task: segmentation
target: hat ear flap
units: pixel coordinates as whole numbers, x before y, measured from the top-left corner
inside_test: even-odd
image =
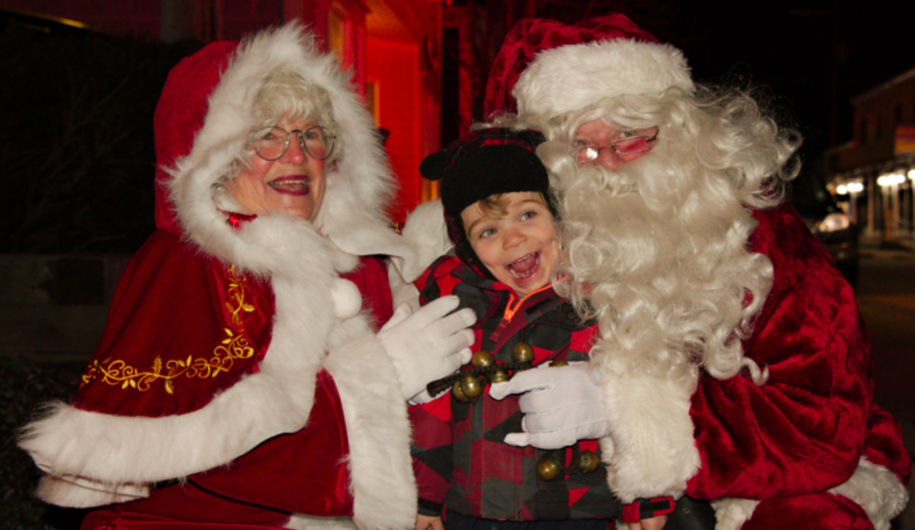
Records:
[[[452,162],[453,157],[453,153],[449,151],[439,151],[424,158],[420,165],[419,170],[422,177],[428,180],[440,180],[444,175],[446,170]]]

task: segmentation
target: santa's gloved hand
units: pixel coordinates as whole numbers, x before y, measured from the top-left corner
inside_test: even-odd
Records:
[[[519,399],[519,407],[523,414],[522,425],[523,432],[507,434],[504,440],[507,444],[518,446],[530,445],[540,449],[552,450],[572,445],[579,440],[600,438],[609,434],[609,425],[602,412],[601,390],[587,370],[587,362],[577,362],[562,366],[554,367],[546,365],[515,373],[509,381],[491,384],[489,393],[492,398],[499,400],[510,394],[522,394]]]
[[[449,295],[440,298],[414,311],[406,304],[399,305],[390,319],[379,331],[377,336],[394,365],[400,381],[404,397],[408,399],[423,391],[427,382],[449,375],[471,359],[469,347],[473,344],[474,334],[468,327],[476,321],[475,313],[468,307],[452,313],[460,304],[457,296]]]

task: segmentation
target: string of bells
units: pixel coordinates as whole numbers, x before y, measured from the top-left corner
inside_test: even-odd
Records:
[[[516,372],[533,368],[534,353],[533,348],[525,342],[518,342],[512,349],[512,362],[508,363],[496,360],[491,353],[485,350],[480,350],[474,353],[470,362],[456,373],[431,382],[427,386],[427,391],[432,397],[450,387],[454,398],[463,403],[475,401],[481,394],[487,383],[507,382]],[[559,363],[567,364],[564,361],[553,361],[552,365]]]
[[[463,403],[473,402],[481,395],[487,383],[495,383],[508,381],[516,373],[533,367],[534,352],[532,347],[524,342],[519,342],[513,347],[511,363],[497,361],[490,352],[483,350],[475,352],[470,362],[456,373],[431,382],[427,386],[427,392],[434,396],[450,387],[454,398]],[[537,474],[540,479],[547,481],[554,480],[562,473],[566,474],[589,473],[598,469],[600,462],[598,455],[591,451],[580,451],[577,444],[572,446],[572,455],[569,466],[563,466],[565,450],[555,450],[547,452],[538,463]],[[564,360],[553,360],[549,366],[563,366],[569,364]]]

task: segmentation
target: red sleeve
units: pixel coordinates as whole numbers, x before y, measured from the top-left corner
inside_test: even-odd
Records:
[[[266,441],[228,465],[190,476],[189,480],[209,491],[232,499],[292,512],[331,516],[352,515],[353,500],[348,488],[350,483],[346,462],[349,449],[342,406],[332,378],[326,371],[318,372],[314,402],[306,426],[295,433],[280,435]]]
[[[111,414],[154,417],[185,413],[203,408],[219,392],[234,385],[245,374],[255,372],[270,343],[274,308],[273,291],[266,281],[239,273],[234,268],[204,254],[172,233],[157,230],[131,260],[121,279],[113,299],[104,331],[74,400],[78,408]]]
[[[759,387],[743,374],[723,381],[703,374],[690,409],[702,463],[698,473],[689,481],[687,493],[704,498],[738,497],[759,499],[824,491],[847,480],[855,469],[867,443],[870,413],[874,407],[870,368],[870,352],[851,288],[831,264],[828,256],[793,210],[780,209],[756,214],[761,224],[753,235],[751,250],[768,255],[774,267],[775,282],[754,327],[753,336],[744,343],[745,355],[770,371],[769,381]],[[901,438],[891,443],[894,452],[903,451]]]

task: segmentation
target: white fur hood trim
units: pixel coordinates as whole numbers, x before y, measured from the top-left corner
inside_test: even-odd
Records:
[[[250,270],[259,270],[247,262],[249,256],[233,251],[238,234],[226,222],[225,210],[234,210],[232,201],[219,186],[223,178],[236,172],[238,161],[244,159],[247,136],[256,126],[253,101],[263,81],[269,73],[280,68],[294,71],[309,82],[325,89],[329,95],[336,125],[335,133],[344,155],[336,164],[327,166],[325,195],[315,223],[315,230],[327,236],[350,255],[401,253],[399,238],[392,231],[384,210],[393,193],[393,181],[371,117],[359,100],[333,54],[318,52],[310,35],[294,22],[278,28],[262,32],[239,44],[219,82],[210,95],[207,114],[188,154],[169,164],[171,198],[180,225],[186,236],[207,253]]]
[[[511,93],[517,101],[518,114],[522,116],[539,116],[548,119],[590,106],[604,99],[626,94],[659,93],[674,87],[689,91],[694,90],[689,68],[681,51],[671,45],[643,42],[620,38],[588,43],[562,46],[540,52],[520,76]]]

